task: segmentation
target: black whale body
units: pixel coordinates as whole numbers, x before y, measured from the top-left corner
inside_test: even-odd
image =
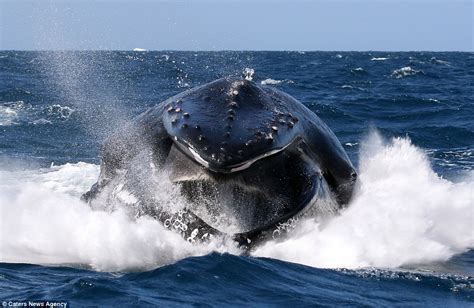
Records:
[[[112,196],[125,192],[133,197],[125,203],[135,210],[135,215],[149,215],[159,220],[168,228],[178,231],[186,239],[193,242],[221,234],[229,234],[242,245],[248,246],[271,236],[275,237],[291,229],[297,219],[304,215],[317,215],[321,210],[334,211],[346,205],[350,200],[356,180],[356,173],[342,146],[330,129],[312,112],[294,98],[279,90],[244,79],[223,78],[189,90],[170,98],[142,114],[107,140],[102,148],[101,171],[98,182],[82,198],[91,203],[100,196],[113,203]],[[179,186],[181,194],[188,199],[186,207],[178,209],[163,206],[152,194],[159,183],[150,183],[151,170],[168,170],[171,181]]]

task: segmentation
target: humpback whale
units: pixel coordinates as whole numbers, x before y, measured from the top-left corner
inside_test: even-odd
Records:
[[[279,237],[293,228],[299,218],[329,211],[335,212],[347,205],[353,192],[357,174],[342,146],[334,134],[322,120],[295,98],[273,87],[258,84],[250,80],[233,77],[219,79],[176,95],[151,108],[117,131],[104,142],[101,152],[101,169],[98,181],[82,198],[93,206],[94,200],[99,199],[113,207],[114,197],[119,196],[133,211],[136,216],[148,215],[158,220],[167,228],[174,230],[191,242],[203,241],[214,236],[230,236],[242,246],[251,247],[262,240]],[[165,170],[168,177],[186,201],[186,206],[175,209],[172,204],[161,204],[154,194],[159,184],[152,181],[152,174],[157,170]]]

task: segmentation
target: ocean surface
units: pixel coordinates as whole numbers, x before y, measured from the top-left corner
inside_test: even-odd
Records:
[[[0,51],[0,300],[8,305],[25,300],[65,300],[72,306],[94,305],[127,306],[137,305],[260,306],[334,306],[347,305],[370,306],[474,306],[474,53],[388,52],[141,52],[125,51],[39,52]],[[149,218],[132,219],[122,212],[94,211],[78,198],[97,180],[99,169],[99,150],[101,141],[130,119],[172,95],[223,76],[240,75],[245,70],[254,70],[253,81],[276,87],[294,96],[325,121],[338,137],[359,172],[359,182],[354,199],[344,212],[321,223],[309,220],[302,222],[289,238],[281,242],[268,242],[245,256],[231,243],[217,241],[202,245],[191,245]],[[164,176],[157,190],[163,194],[163,202],[173,202],[173,193]]]

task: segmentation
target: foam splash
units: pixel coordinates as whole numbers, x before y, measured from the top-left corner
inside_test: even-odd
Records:
[[[394,78],[398,79],[419,74],[423,74],[423,71],[414,69],[412,67],[408,66],[407,67],[403,67],[399,69],[394,70],[390,76],[393,78]]]
[[[21,113],[26,109],[31,108],[31,106],[27,104],[23,101],[16,101],[14,102],[4,102],[0,104],[0,126],[9,126],[18,124],[21,117]]]
[[[376,133],[361,145],[359,187],[352,204],[340,215],[323,224],[310,220],[303,222],[287,240],[279,243],[269,242],[256,250],[254,256],[275,258],[317,267],[336,268],[343,267],[348,268],[371,267],[395,268],[406,265],[446,260],[455,254],[461,253],[474,246],[474,235],[472,231],[474,177],[471,171],[469,178],[456,184],[443,179],[433,172],[425,153],[411,144],[409,139],[398,138],[385,145]],[[0,217],[0,261],[42,264],[73,264],[106,271],[144,270],[175,262],[189,256],[206,254],[212,251],[239,253],[233,244],[216,241],[205,245],[193,245],[184,241],[179,235],[165,229],[156,221],[146,217],[134,219],[123,210],[111,212],[94,210],[79,200],[79,196],[88,189],[97,179],[99,167],[91,164],[77,163],[30,171],[0,171]],[[164,184],[162,198],[165,203],[177,199],[169,193],[168,186]]]
[[[131,270],[145,270],[171,263],[191,255],[201,255],[220,248],[215,246],[196,246],[185,241],[176,233],[166,230],[159,222],[147,217],[142,217],[136,220],[130,218],[125,211],[119,209],[113,212],[95,211],[78,198],[98,177],[98,166],[84,163],[70,164],[39,171],[0,171],[0,177],[5,180],[0,187],[0,210],[2,214],[0,222],[0,262],[47,264],[67,264],[85,266],[98,270],[110,271]]]
[[[293,81],[288,79],[281,80],[277,80],[270,78],[268,78],[261,81],[261,84],[266,85],[276,85],[284,83],[292,84],[294,83]]]
[[[307,220],[293,237],[281,243],[270,242],[255,251],[254,256],[271,257],[312,266],[329,268],[340,267],[350,268],[367,267],[376,267],[395,268],[405,265],[443,261],[474,246],[474,235],[472,231],[473,212],[472,208],[474,183],[471,177],[468,181],[455,184],[443,179],[433,172],[425,153],[411,144],[409,139],[397,138],[385,145],[377,134],[373,133],[368,140],[362,144],[358,190],[349,207],[342,214],[323,226]]]

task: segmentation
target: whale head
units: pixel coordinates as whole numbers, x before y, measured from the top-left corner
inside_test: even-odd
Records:
[[[180,183],[182,190],[192,203],[192,211],[210,225],[222,231],[232,233],[250,232],[268,227],[293,216],[300,212],[311,203],[321,186],[321,173],[318,163],[309,155],[301,135],[300,120],[293,110],[294,104],[298,103],[295,99],[272,88],[259,85],[246,79],[224,78],[188,91],[164,101],[163,124],[173,143],[166,165],[171,171],[171,177],[175,183]]]

